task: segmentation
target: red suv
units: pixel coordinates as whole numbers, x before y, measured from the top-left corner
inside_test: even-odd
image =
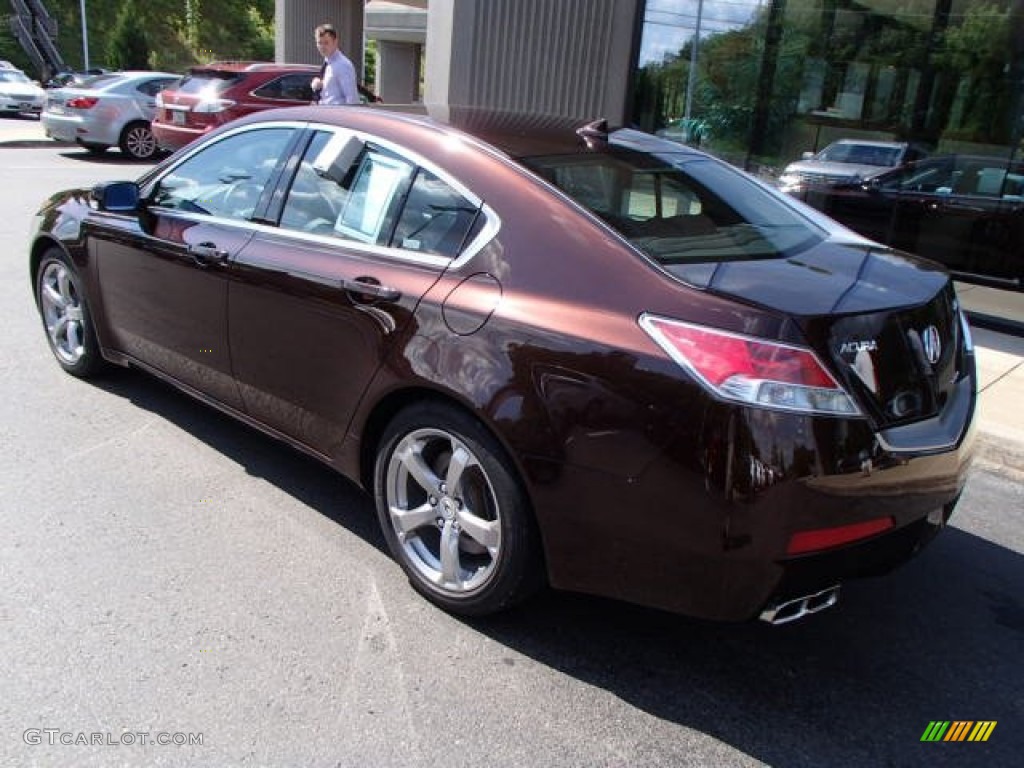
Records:
[[[240,61],[214,63],[190,68],[185,76],[172,87],[161,92],[157,98],[157,112],[151,127],[161,148],[173,151],[223,124],[249,113],[277,107],[309,104],[313,97],[310,81],[319,73],[319,66],[311,65]]]

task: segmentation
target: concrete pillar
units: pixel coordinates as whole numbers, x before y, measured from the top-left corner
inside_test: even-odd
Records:
[[[641,0],[429,0],[424,101],[431,111],[443,115],[449,108],[472,107],[583,119],[607,118],[611,124],[622,124],[627,113],[630,72],[639,29]]]
[[[377,40],[377,59],[375,80],[377,93],[385,103],[400,104],[414,103],[423,100],[420,92],[421,56],[422,46],[418,44],[392,41]]]
[[[318,64],[322,61],[316,48],[314,33],[315,27],[322,23],[332,23],[338,31],[340,50],[354,63],[360,82],[364,79],[364,52],[363,41],[364,19],[364,0],[275,0],[275,61],[282,62]]]

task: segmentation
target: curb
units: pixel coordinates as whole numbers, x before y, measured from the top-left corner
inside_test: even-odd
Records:
[[[966,314],[971,325],[977,327],[1008,335],[1024,337],[1024,322],[1003,317],[967,310]]]

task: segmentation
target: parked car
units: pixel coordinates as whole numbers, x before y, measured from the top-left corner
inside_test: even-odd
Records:
[[[45,91],[35,82],[30,79],[21,70],[11,67],[1,67],[0,72],[0,114],[31,114],[38,115],[41,111],[46,99]]]
[[[845,182],[858,182],[908,162],[923,158],[927,154],[924,149],[906,142],[877,141],[853,139],[841,139],[830,144],[818,153],[804,152],[801,160],[788,165],[779,179],[780,188],[785,192],[799,196],[808,184],[829,184]]]
[[[864,183],[808,187],[804,196],[808,203],[851,228],[879,242],[935,260],[961,278],[1024,289],[1024,162],[1009,163],[1005,158],[964,155],[944,155],[925,160],[879,175]]]
[[[319,73],[319,67],[311,65],[243,61],[239,62],[220,62],[190,68],[184,77],[172,88],[168,88],[158,96],[158,109],[154,122],[154,132],[161,147],[167,150],[176,150],[217,127],[247,114],[277,107],[309,104],[313,97],[310,81]]]
[[[59,141],[74,142],[94,153],[101,153],[114,146],[119,147],[122,153],[136,160],[152,160],[160,151],[151,129],[151,121],[156,108],[156,95],[164,88],[179,79],[180,75],[164,72],[140,71],[125,71],[93,76],[79,85],[49,90],[41,119],[47,136]]]
[[[73,376],[91,376],[109,363],[136,366],[327,463],[373,492],[385,540],[416,590],[447,610],[468,615],[498,611],[548,583],[713,619],[787,621],[833,605],[842,579],[885,571],[910,558],[946,523],[963,488],[971,457],[977,382],[970,333],[949,276],[931,262],[885,249],[720,161],[672,141],[597,123],[570,129],[467,115],[467,131],[420,116],[365,109],[302,107],[250,115],[215,130],[139,178],[54,194],[40,209],[27,263],[48,342],[58,364]]]
[[[320,74],[320,67],[311,65],[246,61],[220,62],[191,68],[183,79],[157,96],[158,111],[154,120],[154,132],[161,147],[170,151],[178,149],[219,126],[245,115],[269,109],[310,104],[314,97],[311,80]],[[368,89],[360,85],[360,94],[364,102],[376,102],[381,100]]]

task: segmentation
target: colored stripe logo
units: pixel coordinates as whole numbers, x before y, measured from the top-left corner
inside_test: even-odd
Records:
[[[970,741],[975,742],[988,741],[998,721],[930,721],[920,740],[924,742],[935,742],[939,741],[956,742]]]

